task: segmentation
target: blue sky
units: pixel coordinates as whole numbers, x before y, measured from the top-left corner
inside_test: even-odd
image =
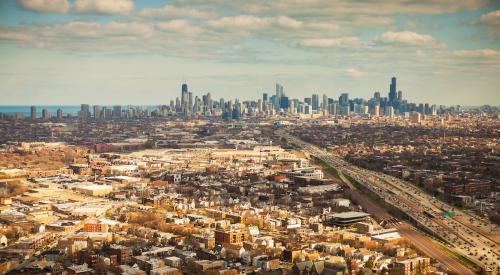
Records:
[[[275,82],[282,83],[286,94],[293,98],[302,98],[317,93],[338,97],[341,92],[349,92],[351,97],[371,97],[375,90],[387,94],[390,76],[398,77],[398,89],[403,91],[405,98],[418,103],[477,105],[482,104],[500,105],[500,5],[498,1],[476,0],[401,0],[387,1],[305,0],[248,1],[192,0],[161,1],[151,0],[2,0],[0,4],[0,104],[165,104],[180,94],[180,85],[185,79],[194,95],[210,92],[216,97],[248,99],[260,97],[263,91],[273,92]]]

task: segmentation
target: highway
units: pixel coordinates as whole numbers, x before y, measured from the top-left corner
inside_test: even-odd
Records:
[[[500,257],[499,245],[495,238],[492,238],[474,226],[443,215],[443,210],[452,210],[464,220],[473,220],[477,218],[463,211],[458,210],[447,204],[442,202],[423,192],[410,183],[397,178],[358,167],[345,161],[340,157],[332,154],[318,147],[303,141],[296,137],[292,136],[281,130],[277,130],[277,134],[285,138],[288,142],[298,146],[308,153],[329,164],[345,175],[350,176],[364,186],[377,194],[388,203],[404,212],[409,218],[434,235],[447,242],[451,250],[467,258],[483,269],[495,272],[500,270]]]

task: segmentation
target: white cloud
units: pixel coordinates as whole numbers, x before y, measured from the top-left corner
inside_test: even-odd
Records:
[[[452,51],[453,55],[460,57],[473,58],[500,58],[500,51],[492,50],[494,49],[484,48],[486,49],[470,50],[462,50]]]
[[[361,40],[357,37],[342,37],[340,38],[315,38],[305,39],[300,42],[300,45],[304,46],[315,47],[321,47],[325,48],[330,47],[339,47],[343,48],[352,47],[362,46],[363,44]]]
[[[348,76],[355,77],[361,77],[365,75],[365,73],[358,70],[354,68],[348,68],[345,72]]]
[[[172,31],[188,35],[194,35],[198,34],[202,32],[202,28],[198,26],[194,25],[190,22],[186,20],[180,19],[175,19],[175,20],[159,22],[157,26],[159,29],[168,31]]]
[[[65,13],[69,11],[70,5],[68,1],[69,0],[18,0],[18,2],[21,6],[23,8],[27,10],[38,12],[46,12],[61,13]]]
[[[248,29],[255,29],[272,26],[272,25],[284,27],[289,28],[298,28],[302,26],[303,22],[284,16],[276,17],[258,17],[251,15],[240,15],[234,16],[223,17],[219,19],[209,21],[208,25],[215,28],[232,28],[241,30]]]
[[[216,16],[211,12],[199,10],[195,8],[185,7],[179,7],[171,5],[166,5],[160,8],[146,8],[141,10],[140,15],[144,17],[154,17],[158,18],[163,17],[175,17],[173,18],[182,17],[191,17],[195,18],[208,19]]]
[[[134,4],[132,0],[76,0],[73,8],[76,12],[85,13],[111,14],[127,14],[131,12],[134,8]]]
[[[409,31],[399,31],[401,32],[388,31],[376,37],[377,41],[388,43],[397,43],[409,45],[424,46],[422,45],[433,46],[442,46],[442,44],[438,43],[432,36]]]
[[[488,25],[500,27],[500,10],[496,10],[483,15],[482,15],[478,21],[479,23]]]

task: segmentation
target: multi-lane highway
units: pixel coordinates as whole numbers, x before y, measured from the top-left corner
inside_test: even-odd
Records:
[[[450,249],[467,258],[485,270],[496,272],[500,267],[500,254],[498,242],[473,225],[464,223],[466,221],[478,219],[465,212],[457,210],[445,203],[439,201],[409,183],[394,177],[361,168],[348,163],[341,158],[329,153],[322,149],[290,135],[282,130],[276,132],[292,144],[300,147],[305,151],[338,169],[342,173],[351,177],[377,194],[388,203],[406,213],[410,219],[417,223],[435,236],[447,242]],[[443,215],[443,211],[448,211],[453,209],[456,214],[461,216],[461,222]]]

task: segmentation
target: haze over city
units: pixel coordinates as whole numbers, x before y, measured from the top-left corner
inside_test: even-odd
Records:
[[[188,82],[192,92],[198,95],[211,92],[214,97],[253,99],[265,92],[274,93],[274,83],[281,83],[289,97],[301,98],[312,93],[326,94],[334,99],[346,91],[352,97],[369,98],[376,91],[387,94],[387,78],[396,75],[407,100],[414,102],[469,105],[500,105],[499,87],[500,45],[499,40],[500,14],[498,1],[471,0],[451,1],[392,1],[388,3],[378,3],[339,1],[232,1],[226,4],[215,1],[158,1],[24,0],[0,1],[0,105],[62,105],[86,103],[95,104],[166,104],[178,94],[180,83]]]

